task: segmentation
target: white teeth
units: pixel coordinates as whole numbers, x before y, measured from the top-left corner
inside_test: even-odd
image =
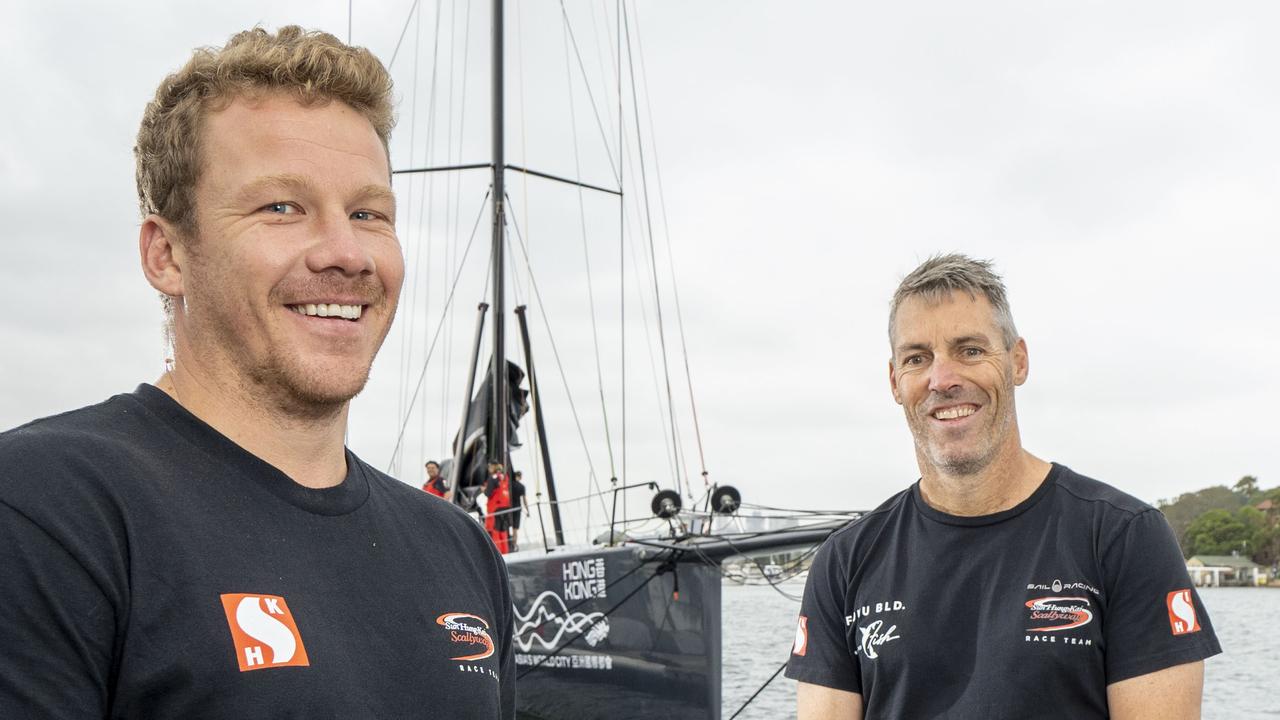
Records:
[[[341,305],[334,303],[320,303],[318,304],[291,305],[286,306],[291,310],[300,314],[308,316],[328,317],[341,318],[354,321],[362,316],[363,305]]]
[[[937,419],[946,420],[969,416],[976,412],[975,408],[968,406],[962,406],[943,409],[933,413]]]

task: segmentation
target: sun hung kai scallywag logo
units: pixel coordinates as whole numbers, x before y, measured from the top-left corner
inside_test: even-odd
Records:
[[[1077,628],[1088,624],[1093,618],[1089,599],[1085,597],[1074,597],[1056,596],[1038,598],[1026,601],[1025,605],[1030,611],[1030,621],[1037,626],[1027,628],[1027,632],[1051,632]]]
[[[468,647],[462,654],[450,659],[461,661],[479,660],[492,656],[494,652],[494,645],[488,631],[489,624],[477,615],[453,612],[440,615],[435,622],[449,632],[449,638],[452,643]]]

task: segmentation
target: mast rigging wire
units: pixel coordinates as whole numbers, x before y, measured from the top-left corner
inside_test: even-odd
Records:
[[[638,99],[634,73],[634,56],[632,52],[628,17],[625,0],[621,4],[623,23],[627,47],[627,57],[633,108],[637,130],[636,137],[639,172],[643,198],[649,250],[654,271],[653,276],[655,296],[655,305],[668,404],[668,409],[671,415],[673,443],[679,444],[675,435],[675,422],[664,328],[661,304],[661,296],[656,269],[656,252],[654,247],[647,178],[644,157],[643,142],[639,128]],[[677,492],[683,492],[683,483],[677,471],[676,480]]]
[[[774,672],[738,709],[734,714],[730,716],[729,720],[733,720],[749,705],[753,702],[756,698],[781,672],[787,666],[788,662],[784,661]]]
[[[400,336],[399,389],[397,396],[397,416],[404,414],[404,403],[412,359],[413,339],[413,319],[416,308],[416,294],[419,262],[422,252],[414,252],[415,261],[409,274],[411,279],[409,309],[404,320],[405,328]],[[406,22],[415,19],[414,57],[411,77],[410,132],[408,154],[410,167],[414,162],[414,154],[416,146],[416,116],[419,96],[418,83],[421,16],[411,12]],[[417,177],[410,177],[408,192],[409,201],[406,210],[406,224],[407,246],[414,247],[422,235],[413,231],[417,226],[413,221],[416,206],[413,200],[415,196],[413,191],[418,181]],[[399,468],[401,456],[394,454],[388,471]]]
[[[611,478],[617,476],[605,394],[596,311],[594,296],[583,192],[580,185],[577,190],[578,208],[586,274],[594,354],[606,445],[608,452]],[[569,45],[566,31],[568,22],[563,0],[561,0],[562,26],[562,42],[565,53],[565,63],[570,113],[571,135],[573,142],[575,177],[581,179],[580,157],[576,127],[576,109],[574,101],[572,69],[570,64]]]
[[[440,323],[438,324],[409,403],[409,410],[403,413],[404,417],[399,429],[395,446],[391,454],[391,458],[387,466],[387,473],[391,475],[391,470],[402,445],[403,437],[423,382],[432,355],[459,282],[466,259],[473,244],[479,224],[492,191],[491,187],[486,193],[480,205],[480,210],[467,245],[455,276],[443,309]],[[459,432],[465,432],[464,428]]]
[[[621,477],[625,487],[627,476],[627,426],[626,335],[625,251],[626,245],[625,227],[626,205],[624,201],[619,208],[619,265],[620,320],[621,410]],[[622,0],[615,0],[615,34],[616,54],[618,61],[615,65],[618,111],[618,185],[620,194],[624,189],[624,134],[623,94],[621,76],[621,18],[620,7]],[[627,515],[626,495],[624,492],[623,504],[623,516]]]
[[[409,10],[404,26],[403,26],[389,62],[387,64],[387,70],[390,71],[394,64],[400,50],[405,34],[418,6],[418,0],[414,0]]]
[[[436,150],[437,122],[437,98],[440,63],[439,59],[441,32],[442,3],[437,0],[433,37],[432,69],[428,108],[428,123],[424,161],[429,167]],[[426,186],[421,189],[420,203],[426,221],[415,228],[420,236],[424,226],[427,230],[427,256],[431,256],[436,234],[430,232],[433,220],[435,174],[428,174]],[[430,271],[424,280],[424,291],[423,318],[430,317],[431,297]],[[420,448],[425,454],[426,440],[426,401],[420,407]],[[414,292],[416,297],[418,279],[416,276]],[[418,264],[420,258],[415,258],[415,268]]]
[[[687,344],[678,284],[675,269],[672,246],[659,158],[657,136],[652,114],[652,102],[647,102],[646,113],[648,119],[658,200],[664,235],[667,247],[667,256],[674,300],[682,354],[689,395],[689,399],[702,476],[706,485],[708,481],[708,472],[695,399]],[[646,98],[651,98],[648,88],[647,75],[638,10],[635,15],[635,28],[636,42],[639,53],[642,84]]]
[[[444,261],[441,265],[442,276],[448,278],[450,271],[450,261],[456,254],[460,215],[461,177],[455,174],[446,179],[446,231],[443,246]],[[456,3],[451,0],[450,21],[450,53],[448,115],[446,154],[446,162],[450,164],[461,161],[465,126],[463,118],[459,117],[459,127],[456,160],[454,153],[454,100],[456,45]],[[452,367],[453,319],[451,314],[445,324],[443,344],[443,365],[441,374],[440,411],[438,447],[447,447],[448,403]],[[466,18],[463,31],[464,42],[462,82],[462,99],[459,104],[461,116],[465,117],[465,100],[467,84],[466,68],[468,59],[470,2],[466,2]]]
[[[603,493],[600,489],[590,452],[572,394],[551,328],[545,302],[542,297],[532,269],[528,252],[519,225],[513,219],[509,219],[523,256],[533,292],[538,301],[539,315],[543,321],[558,372],[564,386],[571,413],[581,441],[588,465],[590,479],[595,486],[601,501],[601,510],[608,516],[608,509],[604,506]],[[509,197],[506,202],[511,203]]]
[[[600,134],[606,150],[606,156],[609,160],[611,170],[620,187],[621,183],[621,173],[619,167],[613,163],[612,155],[610,151],[608,139],[597,107],[577,44],[576,39],[563,2],[561,2],[561,12],[563,20],[563,26],[568,32],[569,39],[572,45],[587,93]]]

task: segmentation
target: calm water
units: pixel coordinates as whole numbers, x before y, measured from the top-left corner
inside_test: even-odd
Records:
[[[1212,588],[1201,591],[1224,652],[1206,662],[1203,720],[1244,720],[1252,718],[1280,717],[1280,605],[1280,589]],[[799,605],[768,586],[739,586],[727,583],[723,586],[723,719],[727,720],[787,657],[794,635],[794,621]],[[738,716],[738,720],[794,718],[795,683],[780,675]],[[782,585],[783,590],[798,597],[804,585],[792,582]]]

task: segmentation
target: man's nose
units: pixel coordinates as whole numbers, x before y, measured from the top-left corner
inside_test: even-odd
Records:
[[[347,276],[355,276],[371,273],[375,270],[374,260],[365,243],[361,241],[354,222],[344,209],[324,214],[316,228],[317,240],[307,257],[308,269],[318,273],[330,270],[336,270]]]
[[[961,385],[962,379],[959,370],[959,363],[947,357],[939,357],[934,359],[929,368],[929,390],[934,393],[947,394]]]

